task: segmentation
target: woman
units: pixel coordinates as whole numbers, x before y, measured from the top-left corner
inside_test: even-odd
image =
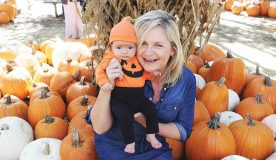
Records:
[[[186,67],[182,67],[184,60],[184,56],[180,40],[179,30],[175,21],[167,12],[158,10],[159,11],[151,11],[138,18],[135,22],[135,29],[138,40],[138,44],[137,59],[145,70],[152,73],[153,79],[145,83],[145,96],[154,102],[158,110],[159,118],[159,132],[156,136],[158,140],[162,143],[162,147],[154,150],[145,138],[146,134],[144,126],[145,126],[144,117],[140,114],[135,115],[137,121],[134,125],[136,148],[136,152],[132,154],[124,152],[124,142],[116,121],[112,116],[109,103],[112,91],[100,91],[99,95],[90,115],[95,132],[95,140],[97,153],[100,159],[106,159],[110,160],[117,159],[140,159],[151,159],[166,160],[173,159],[168,145],[164,137],[168,137],[178,140],[185,141],[191,132],[193,120],[196,85],[194,76]],[[122,73],[121,67],[117,60],[113,59],[107,68],[106,73],[110,81],[114,81],[114,79],[121,77]]]

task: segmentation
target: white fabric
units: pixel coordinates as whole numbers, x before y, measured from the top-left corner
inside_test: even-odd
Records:
[[[78,14],[76,7],[74,2],[71,2],[68,0],[68,2],[67,4],[63,4],[64,8],[65,22],[65,38],[69,38],[69,37],[73,38],[77,38],[82,36],[83,32],[83,24],[79,15]],[[81,11],[80,2],[76,2],[76,3],[81,16]]]

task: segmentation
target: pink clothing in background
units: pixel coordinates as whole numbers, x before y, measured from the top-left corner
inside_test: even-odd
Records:
[[[64,9],[65,21],[65,38],[78,38],[82,36],[83,32],[83,24],[80,16],[82,16],[80,2],[76,2],[76,6],[74,2],[72,2],[68,1],[67,4],[63,4]],[[79,15],[76,7],[77,5],[80,15],[79,17]]]

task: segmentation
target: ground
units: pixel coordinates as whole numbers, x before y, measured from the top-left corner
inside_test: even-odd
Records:
[[[234,15],[230,12],[222,12],[220,22],[217,26],[212,34],[209,41],[218,45],[226,51],[229,50],[233,53],[235,57],[239,57],[243,59],[247,67],[248,71],[253,71],[255,63],[259,63],[261,71],[262,72],[270,76],[274,79],[276,79],[276,40],[273,39],[270,31],[272,27],[276,25],[275,19],[264,17],[249,17],[245,15]],[[0,43],[6,43],[11,44],[18,41],[26,44],[30,40],[34,39],[40,42],[53,37],[57,37],[64,38],[64,21],[62,17],[55,17],[54,10],[54,6],[51,4],[46,4],[41,0],[34,0],[28,11],[20,13],[12,24],[0,26]],[[58,14],[61,14],[61,4],[57,4]]]

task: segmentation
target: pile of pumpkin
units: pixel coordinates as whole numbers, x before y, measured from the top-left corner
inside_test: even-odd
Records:
[[[94,135],[92,126],[87,124],[83,118],[95,102],[98,90],[92,81],[92,73],[91,50],[84,44],[91,45],[93,41],[85,39],[80,41],[84,43],[75,42],[66,42],[59,40],[52,39],[44,41],[40,44],[34,41],[28,46],[24,46],[20,48],[12,46],[0,45],[0,120],[0,160],[12,160],[16,159],[25,160],[34,160],[47,158],[53,160],[97,159],[96,153],[94,147]]]
[[[0,3],[0,26],[1,24],[5,24],[9,23],[9,22],[14,20],[16,15],[17,15],[16,0],[6,0],[2,3]]]
[[[224,4],[224,9],[228,11],[232,11],[233,14],[241,14],[242,10],[246,12],[248,16],[260,16],[258,15],[264,16],[268,16],[268,17],[276,19],[276,2],[271,2],[268,0],[226,0]]]

